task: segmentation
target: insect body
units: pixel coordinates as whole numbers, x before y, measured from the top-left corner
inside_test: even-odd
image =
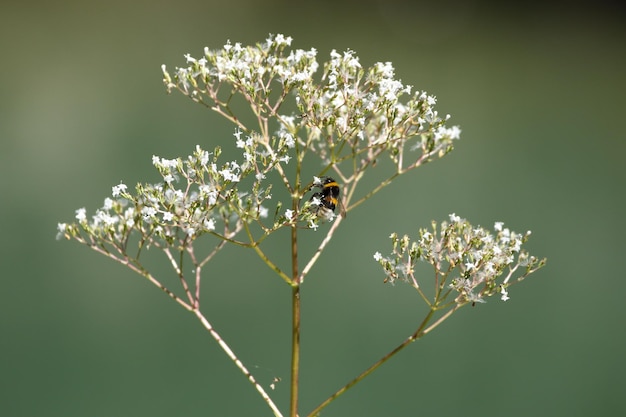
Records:
[[[320,182],[321,183],[314,185],[322,189],[318,192],[316,192],[311,196],[311,200],[318,198],[319,202],[319,205],[317,209],[318,214],[327,219],[332,219],[334,216],[334,212],[337,206],[340,206],[341,214],[345,218],[345,211],[339,199],[340,191],[339,185],[332,177],[322,177]]]

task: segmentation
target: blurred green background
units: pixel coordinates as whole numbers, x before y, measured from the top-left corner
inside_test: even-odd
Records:
[[[623,398],[626,347],[623,269],[618,261],[625,254],[624,227],[626,48],[625,12],[609,3],[555,5],[551,3],[432,2],[362,1],[356,2],[209,1],[3,2],[0,8],[1,79],[0,126],[2,300],[0,304],[0,416],[271,416],[264,402],[193,317],[137,275],[78,244],[55,241],[56,223],[70,221],[79,206],[94,211],[115,184],[156,180],[151,155],[173,158],[189,154],[197,143],[207,148],[232,139],[232,125],[177,93],[167,96],[161,83],[160,64],[183,65],[185,52],[199,57],[203,47],[220,48],[228,39],[248,44],[264,40],[269,32],[294,36],[293,48],[318,48],[320,62],[333,50],[355,49],[365,67],[377,61],[393,61],[398,79],[437,96],[439,112],[451,114],[464,131],[454,153],[405,176],[350,214],[303,288],[302,415],[414,331],[423,310],[415,294],[405,285],[386,286],[372,255],[377,249],[387,253],[389,232],[411,233],[454,212],[486,227],[500,220],[516,231],[532,230],[531,253],[549,258],[548,266],[511,291],[507,304],[493,297],[487,304],[462,310],[433,333],[408,348],[325,410],[323,416],[529,416],[613,416],[626,414]],[[289,355],[289,289],[249,252],[232,248],[219,254],[204,292],[206,314],[266,387],[275,375],[283,378],[274,392],[279,405],[287,412]],[[285,243],[273,252],[289,251]]]

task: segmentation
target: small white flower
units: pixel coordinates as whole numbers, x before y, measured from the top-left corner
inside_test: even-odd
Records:
[[[379,261],[383,258],[381,253],[377,251],[373,256],[375,260],[376,261],[378,262]]]
[[[457,223],[461,221],[461,218],[454,213],[453,213],[449,215],[450,221],[453,223]]]
[[[504,286],[502,286],[500,292],[502,294],[501,299],[502,301],[506,301],[510,299],[510,298],[506,289]]]
[[[214,231],[216,226],[215,224],[215,220],[213,219],[206,220],[206,218],[203,223],[203,224],[205,228],[206,229],[210,231]]]
[[[86,210],[85,208],[81,208],[75,211],[76,215],[75,218],[81,223],[86,221]]]
[[[317,196],[313,196],[310,201],[310,206],[315,207],[319,206],[321,205],[321,201],[319,197]]]
[[[229,168],[225,168],[218,172],[226,181],[235,181],[236,176]]]
[[[286,134],[285,137],[285,145],[289,148],[294,148],[295,146],[295,141],[292,135],[290,134]]]
[[[290,209],[288,209],[285,211],[285,215],[288,220],[292,220],[292,219],[294,215],[294,211]]]
[[[467,299],[469,302],[476,303],[476,302],[481,303],[486,303],[486,302],[479,294],[475,294],[471,292],[470,291],[467,295]]]
[[[207,202],[209,206],[212,206],[216,204],[219,193],[217,190],[212,190],[207,193]]]
[[[113,201],[112,199],[107,197],[104,201],[103,209],[108,210],[112,209],[113,205]]]
[[[151,207],[143,207],[141,211],[142,215],[145,217],[152,217],[156,215],[157,214],[157,210],[155,208]]]
[[[207,165],[209,158],[210,153],[204,150],[198,145],[196,145],[196,153],[198,153],[199,157],[198,159],[203,167]]]
[[[120,184],[112,187],[112,195],[113,197],[117,197],[121,195],[119,194],[126,192],[127,188],[128,187],[124,184],[120,182]]]
[[[168,169],[176,168],[178,161],[177,159],[169,159],[161,158],[161,166],[164,168],[170,168]]]
[[[282,34],[277,34],[274,40],[274,41],[276,44],[277,45],[283,45],[290,46],[292,41],[292,37],[288,36],[289,37],[286,37]]]
[[[134,217],[135,213],[134,209],[133,208],[129,208],[124,212],[124,216],[125,220],[126,218],[125,225],[130,228],[134,227],[135,223]]]
[[[67,224],[65,223],[58,223],[57,227],[57,231],[56,240],[58,240],[62,239],[65,235],[66,230],[67,228]]]

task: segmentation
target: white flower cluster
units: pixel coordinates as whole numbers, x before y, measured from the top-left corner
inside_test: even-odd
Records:
[[[177,89],[188,95],[197,96],[208,92],[219,83],[228,83],[236,90],[248,97],[260,100],[269,96],[272,88],[271,81],[278,80],[285,89],[309,81],[318,68],[318,64],[316,60],[317,51],[313,49],[306,51],[300,49],[290,52],[287,56],[283,54],[285,47],[291,44],[291,38],[280,35],[268,37],[264,44],[245,47],[238,43],[232,44],[228,42],[221,50],[215,51],[205,48],[203,57],[199,59],[193,58],[188,53],[185,57],[189,66],[175,69],[173,78],[168,72],[165,65],[162,66],[164,81],[168,90]]]
[[[58,237],[79,237],[82,230],[93,243],[99,239],[106,242],[119,244],[125,242],[134,230],[154,244],[164,240],[169,241],[182,235],[187,243],[205,232],[214,232],[218,223],[222,224],[226,230],[237,230],[242,219],[249,221],[267,217],[268,209],[262,205],[271,195],[268,189],[255,188],[256,192],[240,193],[236,188],[242,176],[254,171],[258,166],[248,163],[244,168],[236,161],[230,161],[218,166],[217,161],[219,147],[211,154],[197,145],[195,152],[185,159],[167,159],[153,156],[152,162],[163,178],[163,182],[156,184],[138,184],[134,195],[129,193],[124,183],[112,187],[112,198],[106,198],[103,207],[97,210],[90,222],[83,207],[75,212],[77,223],[68,225],[64,223],[58,225]],[[181,188],[176,188],[181,177],[185,179]]]
[[[305,122],[307,130],[308,145],[317,150],[331,162],[342,159],[347,154],[366,154],[373,161],[383,152],[387,152],[397,165],[398,173],[406,168],[414,158],[403,160],[404,149],[413,150],[420,149],[426,157],[433,155],[442,156],[452,148],[452,141],[460,138],[460,129],[456,127],[444,127],[448,117],[441,118],[435,109],[436,99],[423,91],[411,94],[412,87],[403,84],[394,78],[394,69],[391,63],[378,63],[364,71],[353,51],[347,51],[342,54],[332,50],[330,61],[326,64],[322,84],[300,89],[296,92],[300,111],[307,116]],[[344,152],[338,153],[325,141],[317,139],[332,137],[335,143],[346,142],[349,146],[342,147]]]
[[[441,157],[452,149],[453,141],[459,139],[461,130],[456,126],[446,127],[449,116],[441,117],[435,109],[436,98],[422,91],[411,94],[412,88],[395,79],[394,69],[391,63],[377,63],[364,71],[355,52],[348,50],[343,53],[332,51],[319,81],[314,76],[318,68],[316,49],[285,51],[286,47],[291,45],[291,38],[280,35],[268,37],[265,43],[254,46],[227,43],[221,50],[213,51],[205,47],[204,56],[199,59],[186,55],[188,67],[177,68],[171,75],[163,65],[164,82],[168,90],[177,89],[194,100],[226,114],[230,97],[222,95],[224,90],[241,94],[251,105],[254,114],[276,115],[279,125],[279,136],[291,150],[298,140],[302,148],[314,151],[328,166],[347,159],[359,157],[361,165],[366,166],[374,161],[383,153],[387,153],[396,164],[398,173],[411,168],[418,161],[427,161],[433,156]],[[280,115],[278,111],[289,96],[294,96],[299,115]],[[418,156],[410,158],[404,156],[405,150],[421,150]],[[227,83],[231,88],[220,88]]]
[[[445,284],[458,294],[454,301],[459,304],[483,302],[485,297],[500,293],[503,301],[509,300],[507,289],[512,283],[513,274],[521,267],[523,271],[514,280],[519,281],[542,266],[546,260],[540,260],[521,249],[531,233],[519,234],[503,227],[501,221],[495,224],[495,235],[481,227],[474,227],[466,220],[452,214],[449,222],[443,221],[438,230],[434,222],[432,232],[421,228],[419,240],[413,241],[406,235],[400,238],[396,233],[391,235],[393,249],[390,257],[384,257],[378,251],[373,258],[382,266],[387,278],[385,282],[405,281],[410,283],[418,290],[422,286],[415,274],[415,270],[417,262],[426,262],[434,268],[436,280],[435,289],[437,297],[444,295]]]
[[[132,231],[137,230],[142,237],[160,238],[171,244],[176,236],[186,236],[185,245],[205,232],[224,237],[253,222],[259,227],[263,238],[281,227],[296,224],[315,229],[324,212],[334,217],[333,210],[318,210],[325,204],[317,193],[305,198],[311,187],[287,175],[286,165],[293,161],[298,165],[288,172],[301,172],[305,158],[321,161],[319,175],[331,171],[341,186],[340,198],[348,199],[355,194],[349,192],[384,153],[396,163],[394,175],[401,174],[451,150],[453,141],[460,137],[460,128],[446,126],[448,117],[441,118],[435,108],[436,98],[424,92],[412,93],[412,88],[395,79],[392,63],[378,63],[364,70],[353,51],[332,51],[321,76],[314,77],[319,68],[316,50],[289,50],[292,38],[278,34],[253,47],[229,42],[218,50],[205,49],[201,59],[185,54],[187,66],[175,69],[171,75],[163,65],[164,82],[168,91],[175,89],[224,116],[236,126],[234,148],[242,151],[242,160],[217,164],[220,148],[211,153],[200,148],[186,159],[169,159],[153,156],[153,162],[163,180],[157,184],[140,184],[132,196],[123,183],[114,187],[112,195],[89,221],[84,209],[76,216],[77,224],[59,226],[59,236],[77,237],[82,230],[94,241],[105,238],[108,243],[125,242]],[[270,211],[263,203],[271,197],[271,187],[281,185],[292,199],[284,204],[277,202],[270,224],[261,221]],[[237,115],[231,104],[237,94],[250,106],[253,122]],[[287,100],[292,100],[297,110],[290,114],[280,113]],[[339,200],[337,205],[347,209],[349,200]],[[370,193],[360,199],[356,205],[375,193]],[[273,181],[267,180],[271,172]]]

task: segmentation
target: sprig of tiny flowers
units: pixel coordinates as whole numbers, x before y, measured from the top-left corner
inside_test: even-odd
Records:
[[[520,234],[505,228],[502,222],[496,222],[494,227],[495,235],[481,227],[474,227],[466,220],[451,213],[449,222],[443,221],[439,227],[433,221],[432,230],[420,229],[418,240],[413,241],[406,235],[399,237],[395,232],[390,236],[392,243],[392,254],[386,258],[376,251],[374,258],[383,268],[386,276],[385,282],[394,283],[399,280],[407,282],[414,287],[431,307],[437,307],[443,303],[451,292],[456,294],[454,301],[457,305],[485,302],[485,298],[499,293],[503,301],[509,300],[508,287],[521,280],[545,265],[546,259],[540,260],[522,249],[522,245],[529,239],[531,232]],[[430,264],[434,270],[434,297],[429,298],[423,289],[423,280],[415,275],[416,266],[419,261]]]
[[[230,161],[217,165],[221,151],[219,147],[209,152],[197,146],[195,151],[185,159],[180,158],[170,159],[153,156],[152,161],[162,178],[161,182],[154,184],[138,184],[133,195],[124,183],[112,187],[112,196],[106,198],[103,207],[97,210],[89,222],[85,207],[76,211],[76,224],[59,223],[57,238],[75,238],[81,242],[100,246],[108,243],[123,252],[133,232],[139,233],[140,247],[154,245],[161,247],[172,245],[185,248],[191,245],[195,239],[204,234],[209,233],[234,243],[245,244],[234,240],[234,236],[247,224],[254,222],[261,226],[264,232],[268,233],[284,225],[287,220],[284,216],[276,216],[273,223],[265,224],[263,220],[268,217],[269,209],[263,204],[272,198],[271,185],[263,182],[266,173],[282,161],[257,153],[254,141],[249,138],[245,140],[241,138],[241,131],[236,131],[235,135],[237,147],[244,149],[244,162]],[[240,190],[239,185],[243,178],[253,178],[253,182],[246,192]]]
[[[347,199],[351,194],[351,187],[362,177],[365,170],[385,154],[392,160],[395,168],[391,178],[447,153],[453,148],[453,141],[460,138],[459,126],[445,126],[450,116],[441,117],[435,109],[436,98],[423,91],[412,93],[412,88],[395,79],[394,69],[390,62],[377,63],[368,69],[363,69],[356,54],[348,49],[343,54],[333,50],[319,80],[314,76],[320,66],[316,60],[317,52],[314,48],[307,50],[298,49],[287,51],[293,38],[280,35],[270,35],[264,43],[251,46],[228,42],[221,50],[205,49],[201,58],[185,55],[188,66],[178,67],[171,73],[162,65],[164,83],[168,91],[177,90],[195,101],[213,109],[234,123],[257,142],[268,155],[279,153],[274,144],[279,143],[289,144],[289,154],[281,153],[282,157],[296,158],[298,173],[305,157],[310,154],[321,161],[319,176],[331,170],[341,181]],[[250,106],[254,117],[252,125],[242,117],[235,117],[230,105],[235,95],[241,95]],[[289,180],[279,165],[277,169],[291,194],[297,198],[301,197],[300,183]],[[288,102],[292,111],[283,113],[283,108]],[[251,133],[258,129],[258,134]]]
[[[124,254],[133,231],[139,232],[140,249],[154,244],[163,247],[176,243],[181,247],[188,247],[197,237],[208,233],[240,245],[254,245],[280,227],[298,222],[316,230],[319,220],[315,209],[321,202],[301,200],[310,187],[286,175],[284,167],[295,157],[298,174],[307,153],[315,154],[324,162],[320,174],[332,169],[341,179],[343,196],[347,205],[364,170],[386,151],[396,163],[396,170],[386,181],[352,205],[356,206],[386,185],[390,179],[429,160],[432,155],[441,156],[452,148],[452,141],[459,138],[459,127],[447,128],[433,107],[437,99],[422,92],[403,102],[403,95],[410,94],[411,88],[394,79],[394,71],[390,63],[378,63],[365,72],[352,50],[340,54],[333,50],[319,82],[313,78],[318,66],[315,49],[286,52],[292,41],[290,37],[270,35],[265,43],[247,47],[229,42],[219,51],[205,50],[205,56],[197,60],[186,54],[189,67],[177,69],[172,78],[163,66],[165,84],[169,90],[176,88],[196,101],[210,106],[236,124],[235,146],[243,151],[243,161],[230,161],[218,165],[219,146],[211,153],[198,146],[195,153],[186,158],[169,159],[153,156],[153,162],[163,180],[156,184],[138,184],[133,195],[122,182],[89,221],[84,207],[76,211],[76,224],[58,224],[58,237],[75,238],[92,246],[111,245]],[[282,201],[276,203],[272,220],[264,223],[270,211],[264,203],[271,198],[272,183],[266,180],[269,172],[277,172],[292,199],[286,211],[281,211]],[[258,129],[249,128],[229,108],[233,94],[241,94],[257,117]],[[298,110],[288,115],[279,114],[279,109],[292,92]],[[406,146],[422,150],[411,165],[405,165],[403,155]],[[275,133],[268,132],[269,118],[279,121]],[[249,234],[247,241],[234,239],[243,229]],[[261,228],[260,236],[247,228],[252,222]],[[181,188],[176,185],[181,178],[186,182]],[[224,89],[229,91],[223,101]],[[242,185],[248,177],[253,179]]]

